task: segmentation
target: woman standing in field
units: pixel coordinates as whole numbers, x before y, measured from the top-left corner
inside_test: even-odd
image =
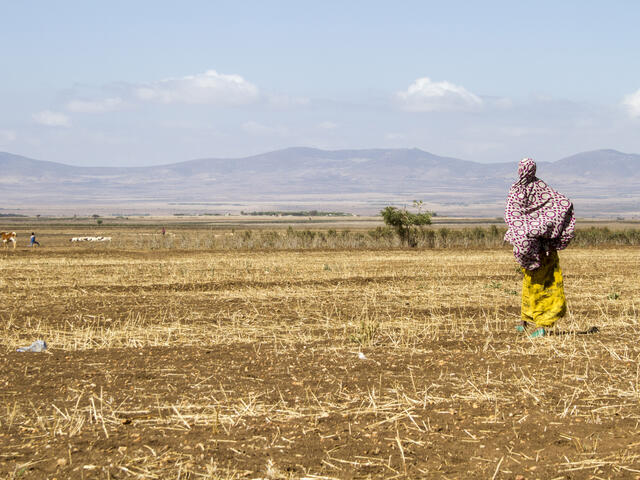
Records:
[[[575,219],[572,202],[565,196],[555,191],[544,182],[536,177],[536,164],[532,158],[524,158],[520,163],[518,169],[519,180],[510,187],[505,212],[505,220],[508,226],[505,240],[512,244],[515,258],[521,266],[524,274],[521,312],[522,324],[517,327],[517,331],[524,332],[534,325],[535,329],[530,336],[535,337],[545,336],[548,329],[566,314],[566,302],[564,293],[563,282],[557,251],[566,248],[574,236]]]

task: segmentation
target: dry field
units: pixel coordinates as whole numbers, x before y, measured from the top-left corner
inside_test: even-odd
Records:
[[[570,312],[553,337],[532,340],[513,331],[519,316],[520,275],[508,249],[442,250],[276,251],[150,250],[120,245],[67,245],[51,236],[44,248],[0,251],[0,478],[216,479],[221,478],[374,478],[639,478],[640,472],[639,262],[638,248],[570,249],[561,253]],[[15,348],[44,338],[50,347],[47,353],[16,353]],[[600,333],[579,334],[595,324]]]

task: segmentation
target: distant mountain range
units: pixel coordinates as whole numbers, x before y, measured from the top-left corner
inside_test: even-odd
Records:
[[[310,148],[289,148],[245,158],[231,159],[199,159],[172,164],[146,167],[78,167],[0,152],[0,186],[5,210],[36,211],[83,211],[98,208],[112,210],[117,206],[138,211],[145,208],[157,212],[221,210],[231,211],[243,208],[275,207],[326,206],[365,213],[377,212],[382,205],[421,199],[432,209],[443,214],[468,215],[500,215],[506,191],[515,180],[517,163],[480,163],[435,155],[418,149],[381,149],[328,151]],[[623,153],[613,150],[598,150],[578,154],[553,162],[538,162],[538,176],[573,199],[579,214],[593,216],[640,216],[640,155]]]

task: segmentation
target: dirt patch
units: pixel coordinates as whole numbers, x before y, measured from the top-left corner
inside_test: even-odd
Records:
[[[31,478],[77,478],[93,476],[118,478],[156,466],[168,475],[181,467],[186,471],[244,472],[247,476],[266,475],[269,469],[283,476],[322,475],[343,478],[402,475],[415,476],[489,477],[499,468],[499,477],[513,478],[517,473],[531,478],[580,477],[593,474],[630,476],[636,462],[618,463],[622,452],[630,460],[638,455],[637,433],[638,401],[613,394],[595,397],[591,393],[606,383],[615,390],[627,387],[610,379],[622,367],[603,354],[597,366],[586,359],[552,358],[528,350],[515,335],[505,334],[481,354],[482,336],[424,344],[422,352],[364,349],[365,359],[359,358],[357,349],[330,348],[325,345],[303,345],[282,349],[275,345],[208,345],[197,348],[153,348],[73,352],[53,351],[49,354],[4,354],[0,359],[4,366],[0,379],[3,401],[14,413],[10,425],[3,425],[3,474],[8,475],[25,468]],[[603,338],[589,337],[582,346],[597,349]]]
[[[4,258],[0,310],[2,345],[0,363],[0,476],[8,478],[358,478],[381,477],[428,478],[636,478],[640,473],[638,386],[637,287],[627,281],[637,268],[637,255],[628,249],[599,251],[597,262],[589,250],[574,250],[563,255],[570,312],[556,336],[533,341],[513,330],[519,314],[519,277],[509,256],[500,251],[402,252],[317,252],[241,254],[213,253],[131,255],[118,252],[86,252],[76,256],[45,255]],[[48,353],[16,353],[15,347],[44,337],[51,344]],[[576,335],[593,324],[601,327],[598,334]]]

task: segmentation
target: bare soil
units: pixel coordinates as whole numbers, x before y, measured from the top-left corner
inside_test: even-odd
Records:
[[[514,478],[640,478],[640,414],[637,271],[640,257],[635,249],[570,249],[561,254],[570,312],[552,336],[534,340],[513,330],[519,316],[519,273],[506,250],[440,251],[276,252],[124,251],[91,247],[3,251],[0,290],[0,475],[4,478]],[[14,349],[38,338],[50,342],[46,353],[18,353]],[[600,332],[584,334],[594,324]]]

